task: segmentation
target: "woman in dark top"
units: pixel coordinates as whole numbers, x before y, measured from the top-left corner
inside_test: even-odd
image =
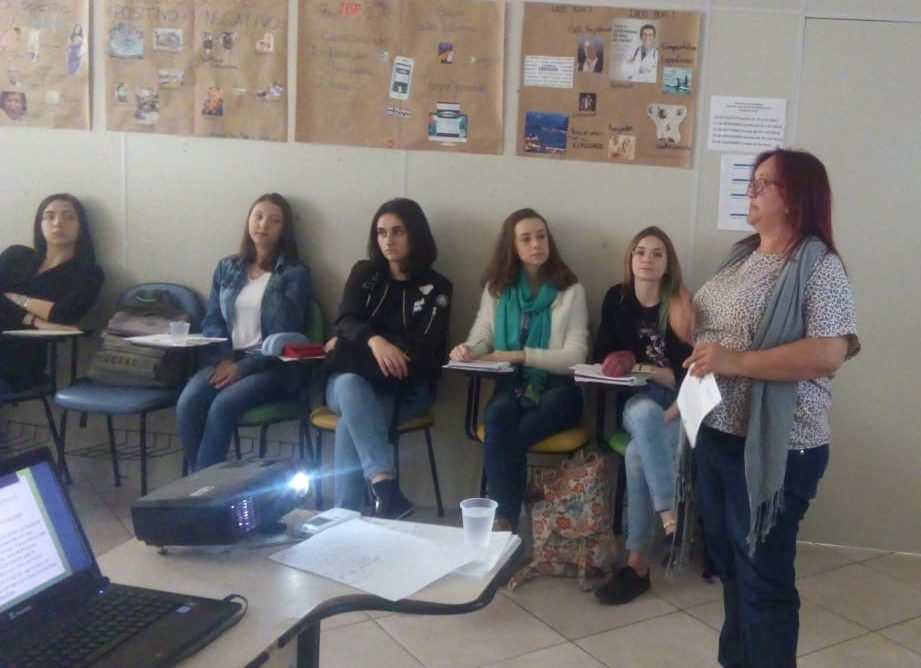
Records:
[[[0,256],[0,331],[20,329],[75,329],[72,325],[86,314],[98,295],[105,275],[97,265],[87,215],[80,201],[71,194],[49,195],[39,206],[35,217],[33,248],[17,245],[7,248]],[[45,345],[35,341],[7,338],[0,341],[0,394],[24,389],[42,382],[45,371]]]
[[[611,288],[604,299],[601,324],[595,348],[598,361],[614,351],[630,351],[638,362],[652,374],[648,384],[637,391],[625,404],[622,421],[631,438],[625,457],[628,502],[626,546],[629,554],[626,566],[615,573],[611,581],[595,591],[598,598],[605,604],[625,604],[650,588],[648,550],[656,529],[653,520],[657,514],[668,539],[674,534],[676,523],[672,508],[675,479],[674,457],[680,429],[676,402],[677,388],[685,374],[682,364],[692,350],[688,342],[692,319],[689,295],[682,281],[680,266],[671,241],[660,228],[648,227],[636,235],[628,246],[624,262],[624,282]]]
[[[368,239],[368,258],[355,264],[345,286],[335,327],[335,337],[328,342],[330,376],[325,390],[328,407],[340,415],[335,434],[335,495],[337,507],[360,509],[367,480],[374,491],[376,516],[394,519],[406,517],[414,511],[414,505],[400,492],[388,432],[395,404],[399,400],[399,421],[415,418],[428,410],[434,400],[434,384],[446,356],[452,282],[431,268],[437,256],[437,248],[424,212],[414,200],[399,198],[384,203],[373,217]]]

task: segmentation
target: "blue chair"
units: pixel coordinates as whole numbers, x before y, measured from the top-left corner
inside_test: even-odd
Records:
[[[18,390],[5,393],[0,392],[0,406],[7,405],[15,405],[23,402],[37,400],[41,402],[48,426],[50,437],[57,450],[59,469],[65,480],[70,481],[70,474],[58,448],[59,443],[58,430],[51,408],[49,399],[56,393],[58,384],[57,377],[58,347],[66,342],[70,342],[70,382],[73,383],[76,377],[76,368],[78,356],[78,339],[86,334],[78,334],[59,337],[39,339],[34,341],[36,345],[45,345],[47,352],[47,375],[36,385]],[[12,339],[22,339],[13,335],[0,334],[0,337]]]
[[[117,449],[115,442],[112,416],[138,414],[140,421],[139,437],[141,477],[141,495],[147,495],[147,455],[146,424],[147,414],[153,411],[173,407],[177,402],[181,388],[156,388],[130,387],[100,384],[86,379],[57,391],[54,396],[54,403],[63,409],[58,436],[59,465],[66,468],[64,457],[68,411],[78,411],[84,414],[101,413],[106,416],[109,443],[115,486],[121,486]],[[191,332],[199,332],[204,311],[201,300],[197,294],[187,287],[176,284],[154,282],[135,285],[121,294],[116,305],[116,310],[124,307],[138,292],[165,291],[189,317]]]

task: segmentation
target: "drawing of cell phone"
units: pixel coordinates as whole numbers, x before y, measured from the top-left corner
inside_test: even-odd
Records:
[[[389,98],[404,100],[409,98],[412,79],[412,74],[414,66],[414,59],[401,56],[395,56],[394,61],[391,78]]]

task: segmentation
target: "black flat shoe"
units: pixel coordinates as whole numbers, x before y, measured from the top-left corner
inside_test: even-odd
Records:
[[[625,566],[614,574],[609,582],[596,589],[594,593],[602,604],[611,605],[620,605],[628,603],[651,589],[651,582],[648,571],[643,577],[639,576],[631,566]]]

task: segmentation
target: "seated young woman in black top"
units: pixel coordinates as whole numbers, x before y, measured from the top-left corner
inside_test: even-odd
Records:
[[[87,215],[80,201],[71,194],[61,193],[44,198],[35,215],[33,248],[20,245],[9,246],[0,257],[0,331],[23,329],[69,329],[87,313],[99,294],[104,278],[102,270],[97,266]],[[45,378],[46,348],[41,342],[8,338],[0,340],[0,395],[39,384]]]

